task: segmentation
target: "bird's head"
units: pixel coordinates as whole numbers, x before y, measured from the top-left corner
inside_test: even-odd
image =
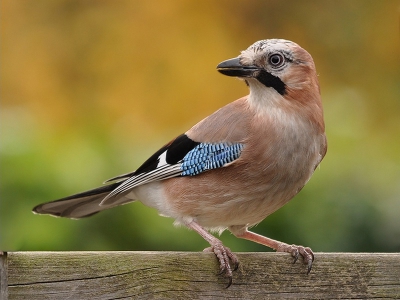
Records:
[[[295,43],[287,40],[277,39],[259,40],[241,53],[238,57],[221,62],[217,67],[217,70],[224,75],[238,77],[244,79],[250,88],[250,94],[277,96],[267,98],[282,99],[289,100],[293,104],[310,105],[308,104],[321,106],[319,87],[315,66],[311,55],[305,50]]]

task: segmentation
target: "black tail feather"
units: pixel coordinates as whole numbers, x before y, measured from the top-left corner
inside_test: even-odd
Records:
[[[81,218],[90,216],[106,209],[134,201],[134,200],[121,195],[111,206],[100,206],[101,201],[113,190],[121,184],[120,182],[103,186],[53,201],[41,204],[33,208],[33,212],[39,214],[48,214],[59,217],[74,218]]]

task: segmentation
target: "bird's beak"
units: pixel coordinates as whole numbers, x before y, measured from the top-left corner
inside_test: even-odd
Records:
[[[217,70],[221,73],[228,76],[239,77],[255,77],[260,69],[259,67],[255,66],[246,66],[241,64],[238,56],[237,58],[235,58],[224,61],[217,65]]]

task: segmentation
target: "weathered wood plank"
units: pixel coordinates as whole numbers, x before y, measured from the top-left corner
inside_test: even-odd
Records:
[[[8,290],[7,273],[7,256],[5,252],[0,251],[0,300],[7,299],[8,297],[8,293],[7,295]]]
[[[285,298],[308,299],[366,299],[377,298],[400,299],[400,253],[383,254],[351,253],[316,253],[316,259],[311,273],[307,276],[305,266],[299,262],[294,265],[290,256],[284,253],[237,253],[241,263],[239,270],[235,272],[232,286],[226,290],[227,280],[217,275],[218,269],[215,257],[209,253],[167,252],[10,252],[7,257],[8,267],[8,289],[9,299],[156,299],[227,299],[281,299]]]

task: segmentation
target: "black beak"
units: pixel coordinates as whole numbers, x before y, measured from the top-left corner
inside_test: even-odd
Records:
[[[221,73],[228,76],[239,77],[256,77],[261,68],[254,66],[245,66],[240,63],[240,59],[238,58],[235,58],[224,61],[217,65],[217,70]]]

